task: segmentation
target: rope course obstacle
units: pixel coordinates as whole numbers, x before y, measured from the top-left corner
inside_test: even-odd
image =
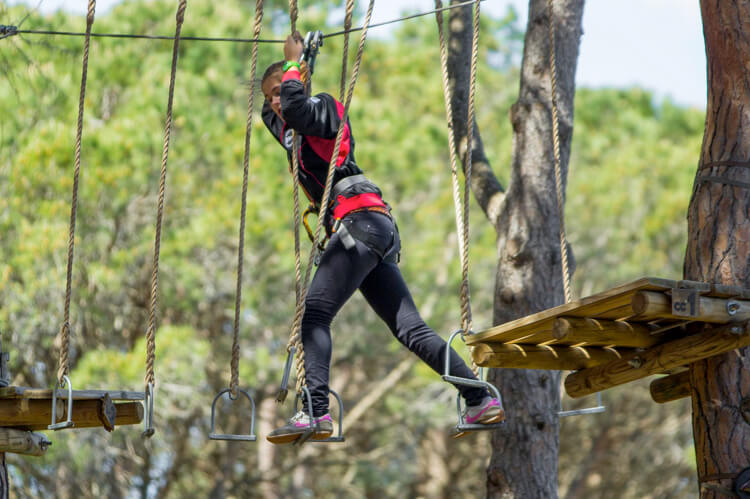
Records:
[[[211,439],[254,440],[255,403],[249,393],[239,388],[239,324],[253,101],[258,44],[284,42],[260,38],[264,1],[257,0],[253,38],[180,37],[187,0],[178,1],[175,36],[92,33],[96,0],[90,0],[85,33],[18,29],[14,26],[0,26],[0,39],[23,34],[85,36],[75,149],[75,162],[63,324],[60,331],[60,364],[54,390],[43,390],[12,386],[0,388],[0,449],[26,449],[31,454],[43,452],[46,440],[12,433],[51,429],[103,427],[110,431],[117,425],[144,423],[144,438],[153,435],[155,340],[160,245],[177,63],[180,40],[253,42],[245,146],[234,327],[230,387],[218,393],[212,405]],[[445,7],[437,0],[435,10],[378,24],[370,24],[374,0],[370,0],[363,27],[350,28],[354,2],[347,0],[345,30],[318,37],[318,47],[326,37],[345,35],[340,95],[345,106],[332,157],[335,163],[359,71],[368,29],[433,13],[437,15],[451,158],[451,166],[462,273],[461,289],[461,327],[448,342],[460,335],[470,349],[475,366],[576,371],[565,378],[565,390],[574,399],[655,374],[663,376],[651,383],[652,398],[660,403],[688,396],[687,365],[750,344],[750,290],[737,287],[648,277],[581,299],[572,299],[564,222],[564,188],[562,179],[556,86],[555,35],[551,0],[549,17],[552,136],[565,304],[473,334],[468,274],[468,206],[470,195],[472,132],[468,137],[463,198],[459,186],[455,139],[452,128],[451,91],[448,81],[442,11],[475,5],[468,122],[472,126],[480,0],[472,0]],[[73,390],[69,375],[70,309],[84,108],[90,39],[94,37],[169,39],[174,41],[158,201],[147,346],[145,392],[110,390]],[[304,357],[300,335],[301,322],[308,282],[319,250],[323,217],[318,218],[307,268],[302,275],[299,234],[298,158],[294,147],[295,259],[296,309],[287,350],[288,356],[278,400],[285,400],[292,362],[296,358],[296,407],[303,397],[311,399],[305,386]],[[252,404],[251,432],[247,436],[215,433],[215,410],[218,399],[227,392],[233,401],[242,393]],[[346,93],[348,34],[361,30],[360,43]],[[463,423],[459,398],[457,432],[496,428],[496,424],[471,429]],[[334,168],[331,164],[321,206],[327,206]],[[296,27],[296,0],[290,0],[290,17],[293,33]],[[341,398],[333,392],[339,403],[339,425],[343,422]],[[340,426],[338,436],[317,442],[343,441]],[[446,370],[444,379],[460,383]],[[479,380],[499,397],[494,386]],[[313,436],[315,426],[299,443]]]
[[[186,0],[179,0],[176,16],[176,27],[174,36],[116,33],[93,33],[96,1],[89,0],[85,32],[22,29],[18,26],[0,25],[0,39],[21,35],[84,36],[84,46],[75,147],[75,163],[69,234],[67,273],[63,323],[59,335],[61,347],[57,384],[52,390],[13,386],[0,387],[0,450],[41,456],[50,443],[44,436],[27,432],[48,429],[105,427],[110,432],[117,426],[144,423],[143,438],[154,435],[155,344],[160,250],[176,75],[180,41],[185,40],[211,42],[229,42],[252,43],[251,80],[254,84],[258,43],[283,43],[284,39],[260,39],[263,1],[257,0],[253,38],[181,36],[187,4]],[[73,390],[69,374],[70,310],[80,169],[84,106],[87,80],[89,50],[92,37],[108,38],[173,40],[173,48],[157,208],[147,338],[145,388],[143,392],[116,390]],[[247,391],[239,389],[239,315],[243,266],[244,234],[254,87],[250,86],[246,132],[234,331],[232,352],[230,386],[215,397],[212,406],[210,438],[228,440],[254,440],[255,403]],[[480,0],[469,0],[444,7],[438,1],[436,9],[371,25],[374,0],[370,1],[365,21],[361,27],[351,28],[354,0],[347,0],[344,30],[326,34],[319,32],[308,38],[307,62],[311,75],[315,56],[324,39],[344,35],[340,99],[345,102],[343,124],[346,120],[358,75],[368,29],[395,23],[470,5],[476,4],[478,18]],[[314,242],[304,279],[301,274],[298,232],[295,245],[297,265],[297,306],[280,400],[288,381],[292,358],[297,350],[297,404],[302,396],[310,397],[304,386],[304,355],[299,337],[299,326],[304,307],[304,298],[312,267],[322,246],[319,242],[323,221],[319,218],[315,233],[309,232]],[[233,401],[242,393],[252,405],[251,430],[249,435],[219,434],[215,432],[215,414],[217,401],[226,392]],[[361,31],[360,42],[347,93],[346,87],[349,33]],[[322,441],[343,441],[342,431],[343,407],[340,396],[332,391],[339,403],[339,435]],[[295,0],[290,0],[290,18],[293,32],[296,27],[297,9]],[[295,182],[295,228],[300,226],[297,186]],[[469,331],[468,295],[464,307],[464,330]],[[333,159],[337,156],[344,126],[339,129]],[[330,193],[332,175],[329,175],[323,201],[324,206]],[[476,65],[476,42],[475,38],[473,70]],[[468,293],[468,280],[465,284]]]
[[[235,310],[233,328],[233,336],[232,355],[230,365],[231,375],[229,388],[220,391],[213,400],[211,410],[210,439],[217,440],[228,440],[255,441],[256,437],[254,432],[256,408],[254,400],[248,392],[239,388],[239,361],[240,355],[239,332],[242,292],[242,280],[244,264],[244,249],[249,171],[250,150],[255,88],[256,82],[255,78],[257,65],[258,45],[257,41],[253,43],[251,55],[250,86],[248,96],[248,106],[244,147],[242,192],[241,197],[241,211],[239,231],[237,277],[235,299]],[[220,397],[228,392],[230,400],[235,401],[241,393],[251,404],[250,433],[241,435],[233,434],[219,434],[215,432],[216,414],[216,406]],[[258,39],[261,31],[263,15],[263,0],[256,0],[256,4],[254,20],[254,39]]]
[[[70,221],[63,323],[58,336],[60,344],[60,358],[56,386],[51,391],[12,386],[0,388],[0,447],[11,452],[19,451],[34,455],[42,455],[49,444],[47,440],[25,432],[44,429],[53,430],[99,427],[112,431],[118,425],[145,423],[142,437],[150,437],[154,432],[153,425],[155,342],[160,244],[166,186],[166,179],[172,118],[173,101],[180,36],[187,0],[180,0],[177,11],[164,140],[159,188],[148,330],[146,334],[147,342],[145,392],[131,392],[119,390],[74,390],[69,375],[69,356],[71,329],[70,314],[79,182],[81,162],[81,148],[91,32],[95,16],[96,0],[89,0],[87,14],[75,146],[75,161]],[[146,408],[140,403],[145,400]],[[52,421],[45,425],[43,420]]]

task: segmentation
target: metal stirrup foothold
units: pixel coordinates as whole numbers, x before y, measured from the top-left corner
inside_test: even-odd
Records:
[[[601,392],[596,392],[597,401],[597,405],[593,407],[584,408],[575,410],[559,411],[557,415],[561,418],[572,416],[592,414],[601,413],[606,411],[606,407],[604,406],[602,401]]]
[[[231,388],[227,388],[219,392],[214,399],[211,408],[211,422],[209,438],[213,440],[246,441],[256,441],[256,437],[254,432],[256,409],[255,403],[253,399],[246,390],[238,389],[238,392],[246,397],[249,401],[251,405],[250,434],[217,434],[215,431],[215,415],[217,403],[220,397],[226,393],[229,393],[230,400],[235,401],[238,397],[232,397]]]
[[[142,438],[149,438],[154,435],[155,431],[153,424],[154,395],[154,388],[152,383],[148,383],[146,387],[144,404],[145,402],[144,419],[144,430],[141,435]]]
[[[292,363],[296,351],[296,347],[291,347],[288,353],[286,362],[283,374],[281,385],[277,394],[276,401],[279,403],[283,403],[287,397],[288,391],[288,386]]]
[[[501,395],[496,386],[486,381],[482,380],[483,368],[479,369],[479,379],[475,380],[450,375],[450,360],[451,344],[456,336],[461,334],[463,338],[463,330],[458,330],[451,335],[446,345],[445,366],[445,370],[442,379],[455,385],[469,386],[474,387],[484,388],[490,391],[500,404],[500,408],[503,408]],[[463,413],[460,393],[457,397],[458,424],[455,426],[456,433],[460,433],[470,431],[487,431],[503,427],[505,422],[486,424],[467,424]]]
[[[57,430],[74,427],[74,422],[72,421],[73,393],[72,384],[68,376],[65,374],[61,385],[59,379],[53,391],[52,402],[52,410],[51,423],[48,427],[49,430]],[[65,421],[57,423],[57,394],[58,388],[61,389],[67,387],[68,406],[67,411],[67,417]]]
[[[341,398],[338,393],[333,390],[329,389],[329,393],[334,395],[338,404],[338,428],[337,435],[322,439],[313,439],[312,443],[340,442],[344,442],[343,431],[343,403]],[[307,402],[308,414],[307,414],[311,421],[315,420],[312,413],[312,401],[310,393],[307,387],[303,385],[301,393],[297,393],[294,405],[294,411],[297,411],[300,400],[304,396]],[[320,425],[318,421],[312,426],[295,441],[293,445],[301,445],[308,441],[320,429]]]

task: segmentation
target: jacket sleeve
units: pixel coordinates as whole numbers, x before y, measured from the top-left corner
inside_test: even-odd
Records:
[[[338,103],[332,96],[322,93],[310,98],[305,95],[304,86],[300,80],[294,77],[290,78],[285,79],[281,86],[281,104],[283,117],[287,124],[298,132],[304,135],[319,137],[326,139],[335,139],[340,121]],[[293,70],[286,73],[295,73]]]
[[[284,125],[282,121],[272,109],[269,102],[265,98],[262,110],[262,120],[266,126],[279,143],[283,145],[282,138],[283,129]]]

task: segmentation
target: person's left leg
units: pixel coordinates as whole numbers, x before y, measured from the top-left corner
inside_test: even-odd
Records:
[[[360,287],[361,292],[377,314],[384,320],[396,338],[440,375],[444,374],[447,343],[426,324],[420,315],[400,271],[396,263],[382,262],[369,274]],[[484,388],[455,385],[469,406],[478,406],[490,394]],[[450,357],[450,373],[454,376],[471,379],[476,379],[475,375],[457,353],[451,348]]]

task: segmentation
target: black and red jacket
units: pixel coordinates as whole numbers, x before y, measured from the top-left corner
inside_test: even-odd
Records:
[[[264,123],[278,141],[286,149],[291,170],[292,154],[292,130],[296,131],[300,137],[298,154],[299,162],[299,181],[308,198],[317,206],[321,204],[328,170],[344,108],[342,104],[330,95],[323,92],[312,97],[306,96],[303,83],[299,80],[299,71],[294,67],[284,73],[280,93],[283,120],[276,115],[266,99],[262,113]],[[353,210],[371,207],[385,207],[380,189],[370,181],[355,184],[331,201],[328,220],[328,225],[332,224],[334,219],[340,219]],[[355,162],[354,153],[355,143],[350,124],[347,120],[344,130],[333,179],[334,185],[343,178],[363,173]]]

